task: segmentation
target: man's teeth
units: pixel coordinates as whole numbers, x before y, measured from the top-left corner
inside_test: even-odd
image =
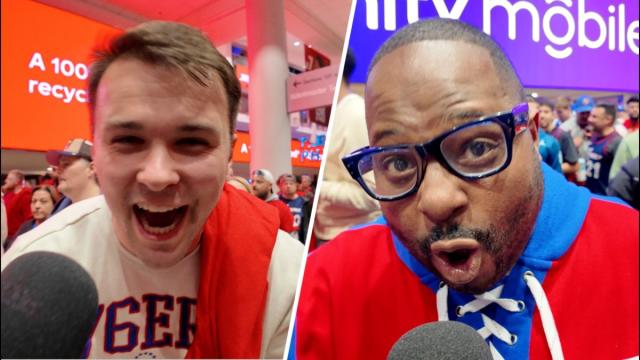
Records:
[[[148,232],[154,234],[163,234],[167,233],[175,228],[176,224],[175,222],[168,226],[164,227],[153,227],[147,224],[146,221],[142,221],[143,228]]]
[[[154,212],[159,213],[171,211],[179,209],[181,207],[161,207],[150,205],[145,205],[137,204],[138,207],[143,210],[150,212]]]

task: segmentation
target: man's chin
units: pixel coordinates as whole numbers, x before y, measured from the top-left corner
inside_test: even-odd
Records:
[[[178,263],[184,258],[186,254],[182,254],[177,248],[172,251],[163,251],[144,249],[143,251],[138,253],[137,256],[145,265],[151,268],[161,269],[170,267]]]
[[[492,282],[476,280],[465,284],[460,284],[450,283],[445,280],[442,281],[450,288],[462,293],[474,294],[476,295],[481,294],[489,290],[490,290]],[[442,279],[439,275],[438,277]]]
[[[170,267],[176,264],[188,254],[188,250],[184,245],[186,239],[183,234],[177,234],[175,237],[159,241],[145,237],[141,233],[134,230],[134,235],[137,239],[130,252],[146,265],[152,268],[165,268]]]

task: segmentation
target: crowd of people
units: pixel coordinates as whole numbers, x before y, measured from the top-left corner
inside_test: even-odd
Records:
[[[276,180],[269,169],[257,169],[251,172],[251,176],[248,180],[236,175],[229,175],[227,181],[232,186],[250,193],[277,209],[280,219],[280,229],[290,234],[304,244],[306,240],[314,198],[316,179],[311,174],[304,174],[297,176],[289,173],[281,174]],[[278,188],[274,193],[274,187]]]
[[[92,161],[91,153],[93,144],[89,140],[79,139],[71,139],[62,150],[52,150],[46,153],[46,160],[50,166],[50,171],[39,177],[36,185],[32,187],[26,182],[24,173],[19,170],[10,170],[2,187],[2,200],[6,209],[6,215],[8,232],[5,240],[3,238],[2,251],[6,253],[18,236],[32,229],[73,203],[97,196],[101,193]]]
[[[594,194],[616,196],[638,209],[640,205],[640,188],[637,169],[638,157],[638,131],[639,101],[638,96],[629,96],[624,107],[606,102],[598,103],[590,95],[581,95],[573,101],[568,97],[560,97],[554,102],[547,98],[527,96],[530,116],[537,116],[540,131],[539,148],[541,159],[550,166],[560,172],[570,181],[586,187]]]

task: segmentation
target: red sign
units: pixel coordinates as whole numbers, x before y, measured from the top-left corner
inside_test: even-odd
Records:
[[[2,67],[1,80],[2,84],[1,137],[2,148],[42,151],[61,148],[71,138],[91,138],[87,101],[86,82],[89,56],[96,43],[103,42],[121,31],[109,26],[57,9],[31,1],[22,0],[2,1]]]

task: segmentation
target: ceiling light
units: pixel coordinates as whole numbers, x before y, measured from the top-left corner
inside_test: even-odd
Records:
[[[301,42],[300,41],[297,41],[293,42],[293,45],[296,46],[296,47],[301,45]]]

